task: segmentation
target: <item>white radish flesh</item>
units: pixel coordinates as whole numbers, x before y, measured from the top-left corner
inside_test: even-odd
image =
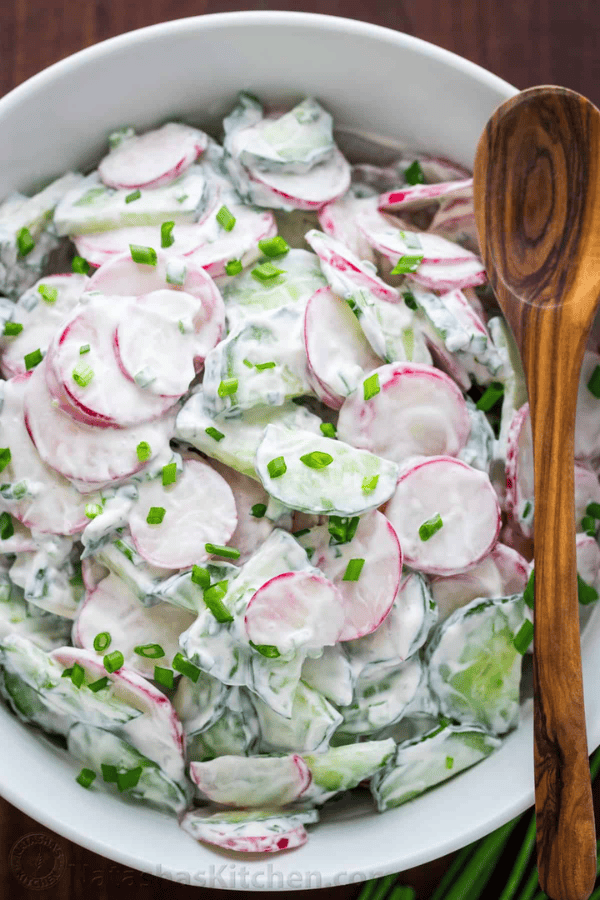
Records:
[[[289,814],[271,809],[264,811],[260,818],[257,810],[232,812],[229,816],[223,811],[209,815],[193,810],[187,813],[181,821],[181,827],[196,840],[211,844],[227,850],[255,853],[276,852],[292,849],[306,843],[308,836],[303,823],[316,821],[318,817],[316,811],[310,811],[313,815],[302,813]]]
[[[380,195],[378,202],[379,208],[388,211],[412,211],[458,193],[460,195],[466,197],[472,197],[473,189],[473,178],[430,184],[418,184],[391,191]]]
[[[398,292],[395,288],[391,287],[378,277],[373,269],[367,265],[337,239],[313,229],[304,236],[307,241],[319,257],[324,272],[334,291],[347,295],[346,291],[340,291],[335,280],[335,274],[345,275],[355,288],[369,291],[382,300],[397,304],[400,300]]]
[[[376,212],[377,197],[359,198],[354,196],[351,190],[333,202],[324,206],[318,213],[319,225],[326,234],[338,240],[362,260],[375,263],[375,254],[358,225],[359,217],[368,213],[372,215]]]
[[[127,189],[154,188],[172,181],[183,173],[205,149],[207,144],[207,135],[197,129],[178,123],[168,123],[158,129],[125,139],[101,161],[98,170],[103,182],[108,186]]]
[[[347,190],[350,184],[350,166],[336,147],[330,159],[316,165],[307,174],[299,175],[264,171],[253,166],[247,169],[250,190],[253,200],[257,205],[277,209],[291,209],[318,210],[342,196]]]
[[[506,463],[506,512],[517,523],[525,537],[531,537],[533,532],[534,477],[533,472],[533,445],[529,407],[526,402],[514,415],[507,434]]]
[[[265,757],[223,756],[207,762],[190,762],[190,777],[198,788],[201,797],[223,805],[241,807],[284,806],[300,798],[311,782],[310,770],[302,758],[297,753],[288,756],[276,757]]]
[[[274,527],[273,522],[264,515],[263,507],[267,507],[270,497],[259,482],[213,459],[211,465],[227,482],[234,496],[237,514],[237,526],[230,539],[230,544],[241,552],[239,559],[231,561],[236,565],[243,565],[259,548],[271,533]]]
[[[142,225],[74,236],[73,240],[79,254],[93,266],[98,267],[110,261],[118,255],[129,254],[130,244],[158,249],[161,245],[161,227]],[[185,256],[191,253],[204,243],[204,232],[199,222],[190,224],[177,224],[171,232],[173,243],[168,250],[168,256]],[[215,207],[209,206],[210,211]]]
[[[189,256],[190,261],[195,265],[202,268],[213,278],[226,274],[226,265],[231,260],[240,260],[245,268],[260,257],[259,240],[266,240],[276,235],[277,229],[272,213],[268,211],[252,209],[237,203],[228,203],[228,208],[237,221],[231,231],[224,230],[214,217],[209,216],[200,228],[202,232],[202,242]]]

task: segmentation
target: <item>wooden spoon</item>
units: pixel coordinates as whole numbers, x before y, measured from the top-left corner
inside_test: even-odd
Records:
[[[587,336],[600,300],[600,111],[585,98],[564,88],[543,86],[526,90],[500,106],[490,119],[477,147],[474,176],[475,212],[482,255],[494,291],[519,347],[527,380],[533,437],[535,488],[535,624],[533,665],[534,685],[534,753],[538,864],[541,887],[554,900],[586,900],[593,889],[596,872],[596,846],[585,721],[579,632],[574,499],[574,427],[579,378]]]

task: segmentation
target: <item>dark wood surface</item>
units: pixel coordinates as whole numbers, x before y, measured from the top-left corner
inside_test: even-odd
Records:
[[[540,83],[562,84],[588,96],[595,103],[600,105],[600,6],[597,0],[403,0],[322,0],[298,4],[286,0],[273,3],[251,3],[243,8],[304,10],[356,18],[403,31],[442,46],[480,64],[522,89]],[[15,900],[54,898],[62,900],[120,900],[125,897],[140,900],[191,900],[199,897],[218,900],[243,896],[237,893],[180,886],[116,865],[52,833],[0,799],[0,897]],[[240,9],[236,0],[178,0],[77,0],[6,0],[0,7],[0,96],[50,64],[86,46],[132,29],[174,18]],[[43,833],[56,841],[65,858],[65,871],[56,885],[45,890],[30,890],[14,876],[19,865],[9,863],[11,850],[20,839]],[[419,898],[427,899],[448,863],[447,858],[403,874],[401,882],[415,885]],[[318,893],[333,900],[356,897],[359,889],[353,886]],[[308,898],[306,892],[289,892],[286,898]],[[517,849],[511,844],[508,855]]]

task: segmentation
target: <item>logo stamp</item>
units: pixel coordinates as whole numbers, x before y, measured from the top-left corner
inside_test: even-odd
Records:
[[[11,849],[9,857],[9,863],[12,874],[20,884],[31,890],[43,890],[53,886],[61,879],[66,866],[66,859],[65,854],[61,846],[53,836],[42,833],[30,833],[24,835],[15,842]]]

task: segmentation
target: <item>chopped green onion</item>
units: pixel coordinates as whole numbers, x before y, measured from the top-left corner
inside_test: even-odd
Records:
[[[275,267],[271,262],[265,262],[252,269],[251,274],[258,280],[263,282],[271,280],[286,272],[285,270],[281,270]]]
[[[254,364],[247,359],[245,357],[243,360],[243,364],[248,368],[252,369],[254,368]]]
[[[75,367],[72,373],[73,380],[81,387],[86,387],[92,380],[94,376],[94,371],[90,366],[80,361]]]
[[[287,467],[283,456],[272,459],[268,462],[267,467],[268,473],[271,478],[276,478],[282,476],[287,471]]]
[[[92,267],[85,258],[77,255],[73,258],[71,266],[73,274],[74,273],[87,275],[90,271]]]
[[[117,770],[116,766],[107,764],[101,764],[101,769],[104,782],[109,783],[117,783]]]
[[[125,196],[125,203],[128,204],[137,200],[141,198],[141,190],[137,189]]]
[[[49,304],[52,304],[56,302],[58,296],[58,292],[57,288],[53,288],[49,287],[45,284],[40,284],[37,289],[40,294],[45,302]]]
[[[306,528],[293,532],[292,531],[292,536],[297,539],[298,538],[305,535],[310,533],[310,528]]]
[[[206,590],[210,586],[210,574],[207,569],[196,565],[194,565],[192,570],[191,579],[192,583],[196,584]]]
[[[372,477],[367,476],[362,480],[362,492],[366,494],[371,493],[376,489],[378,483],[379,477],[378,473]]]
[[[5,511],[0,514],[0,538],[3,540],[7,540],[14,535],[14,527],[12,518],[8,512]]]
[[[221,441],[226,436],[222,432],[218,431],[215,427],[210,426],[205,429],[205,433],[212,438],[217,441]]]
[[[227,231],[230,232],[236,224],[236,219],[227,207],[223,205],[218,211],[216,215],[217,222]]]
[[[220,545],[215,545],[211,543],[206,543],[205,548],[206,552],[213,555],[217,555],[224,558],[235,559],[239,559],[240,555],[240,550]]]
[[[43,357],[41,350],[39,348],[29,353],[24,355],[24,359],[26,370],[28,371],[34,368],[42,361]]]
[[[534,609],[534,593],[535,571],[536,570],[532,569],[526,586],[523,595],[523,599],[526,604],[530,609]]]
[[[81,688],[84,682],[85,678],[85,672],[83,668],[80,664],[76,662],[71,668],[70,673],[70,677],[72,682],[77,688]]]
[[[417,270],[423,259],[423,254],[417,254],[415,255],[407,255],[401,256],[393,269],[392,269],[390,274],[405,274],[414,272]]]
[[[35,247],[35,243],[29,230],[27,227],[23,227],[16,233],[16,241],[19,255],[23,257],[27,256]]]
[[[175,239],[172,234],[175,223],[174,221],[166,221],[161,224],[161,248],[167,248],[173,245]]]
[[[403,294],[404,301],[407,307],[414,311],[418,310],[418,305],[416,300],[412,292],[407,292]]]
[[[327,453],[319,451],[314,451],[300,457],[301,462],[308,467],[313,469],[320,470],[325,468],[333,462],[333,457]]]
[[[337,437],[337,433],[336,429],[334,425],[330,423],[320,423],[320,429],[323,435],[330,438],[334,439]]]
[[[167,486],[171,484],[176,483],[177,477],[177,464],[174,462],[163,466],[162,471],[162,482],[163,486]]]
[[[251,641],[249,641],[250,645],[259,653],[263,656],[267,658],[277,658],[281,655],[279,651],[276,646],[272,645],[266,645],[264,644],[258,645]]]
[[[380,390],[379,378],[378,373],[375,372],[363,381],[363,392],[364,400],[367,401],[378,394]]]
[[[177,653],[173,659],[172,665],[174,669],[192,680],[192,681],[197,682],[200,675],[201,670],[187,659],[181,654],[181,653]]]
[[[102,505],[95,503],[89,503],[85,505],[84,511],[87,518],[93,519],[102,513]]]
[[[79,784],[85,788],[89,788],[97,776],[93,770],[83,767],[76,779]]]
[[[218,387],[218,396],[221,397],[231,396],[231,395],[235,394],[238,388],[238,379],[226,379],[221,381]]]
[[[259,503],[252,506],[251,511],[251,515],[256,518],[263,518],[267,510],[266,504]]]
[[[82,355],[86,354],[91,351],[89,350],[91,349],[90,344],[83,344],[85,345],[81,345],[79,351],[80,355]]]
[[[137,445],[136,449],[137,457],[140,462],[146,461],[151,458],[152,453],[150,445],[147,442],[143,441]]]
[[[449,756],[447,756],[445,762],[445,767],[448,769],[452,769],[454,765],[454,758]]]
[[[157,256],[156,252],[153,248],[140,245],[130,244],[129,247],[132,260],[137,263],[140,264],[155,266],[157,265]]]
[[[255,364],[255,368],[259,371],[275,368],[277,364],[273,360],[268,362],[260,363]]]
[[[596,502],[590,502],[586,508],[586,515],[594,518],[595,519],[600,519],[600,504]]]
[[[588,389],[592,394],[596,398],[600,399],[600,365],[597,365],[594,370],[587,384]]]
[[[265,239],[259,240],[258,245],[261,252],[266,256],[273,258],[281,257],[289,252],[290,248],[284,238],[278,235],[270,239]]]
[[[216,583],[204,591],[203,599],[207,607],[219,623],[233,622],[233,617],[221,599],[227,594],[228,585],[228,581],[224,580]]]
[[[141,657],[151,659],[158,659],[163,657],[166,655],[164,650],[160,644],[154,643],[150,643],[142,645],[138,645],[134,647],[134,652]]]
[[[476,404],[476,409],[487,412],[493,408],[496,404],[504,395],[504,385],[500,382],[492,382],[487,388]]]
[[[174,673],[172,669],[156,666],[154,668],[154,680],[166,688],[171,690],[174,686]]]
[[[532,641],[534,632],[534,628],[532,622],[528,619],[526,619],[519,630],[515,637],[514,636],[513,644],[516,650],[522,655],[526,652]]]
[[[348,543],[352,540],[356,532],[360,519],[358,516],[350,518],[333,515],[329,517],[328,530],[331,537],[330,543],[338,545]]]
[[[61,678],[70,678],[73,670],[72,667],[70,667],[64,669],[61,675]]]
[[[427,541],[443,527],[443,522],[439,513],[430,519],[425,521],[419,528],[419,537],[423,542]]]
[[[124,657],[121,651],[116,650],[104,656],[103,661],[105,669],[111,674],[121,668],[124,664]]]
[[[12,457],[10,448],[0,448],[0,472],[2,471],[10,464]]]
[[[108,677],[104,676],[88,685],[89,689],[95,693],[103,689],[110,683]]]
[[[532,503],[531,501],[527,501],[524,506],[522,512],[522,517],[526,520],[530,514],[532,509]]]
[[[122,773],[117,772],[117,782],[118,790],[122,792],[128,789],[135,787],[138,783],[143,770],[141,765]]]
[[[347,566],[342,580],[347,581],[354,582],[359,580],[365,561],[365,560],[361,558],[350,559]]]
[[[148,524],[158,525],[162,523],[166,512],[165,508],[161,507],[151,507],[147,515],[146,520]]]
[[[581,527],[584,532],[589,536],[595,537],[596,533],[597,526],[597,522],[595,518],[587,515],[582,518],[581,523]]]
[[[98,652],[103,652],[108,649],[111,643],[112,638],[109,632],[101,632],[96,635],[93,642],[93,648]]]
[[[599,596],[598,591],[592,586],[588,584],[577,574],[578,595],[579,603],[582,605],[589,605],[597,601]]]
[[[404,171],[404,176],[406,183],[412,186],[424,183],[424,174],[421,166],[418,160],[416,160]]]
[[[23,329],[23,325],[22,324],[10,321],[7,321],[4,326],[3,334],[6,336],[15,336],[21,333]]]
[[[233,276],[238,274],[242,271],[243,267],[241,260],[237,259],[232,259],[226,263],[225,268],[226,275]]]

